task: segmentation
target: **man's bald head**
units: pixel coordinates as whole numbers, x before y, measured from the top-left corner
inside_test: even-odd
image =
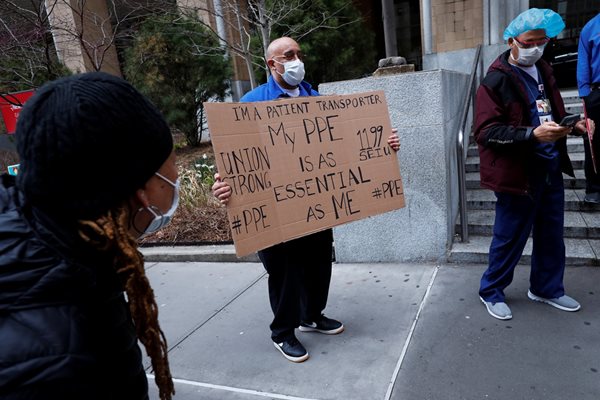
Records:
[[[268,47],[266,53],[266,60],[267,66],[276,82],[283,88],[290,89],[297,87],[297,85],[291,85],[282,78],[285,71],[284,63],[296,60],[302,60],[302,54],[298,43],[290,37],[282,37],[272,41]]]
[[[299,50],[299,46],[296,41],[289,37],[282,37],[272,41],[269,45],[267,49],[266,55],[267,61],[275,56],[281,55],[289,48],[298,48]]]

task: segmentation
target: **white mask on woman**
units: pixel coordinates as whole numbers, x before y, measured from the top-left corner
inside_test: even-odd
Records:
[[[173,199],[172,204],[168,211],[162,214],[158,214],[153,208],[155,207],[146,207],[145,209],[155,216],[146,228],[142,234],[142,237],[150,234],[155,232],[164,227],[171,221],[174,214],[178,206],[179,200],[179,190],[180,182],[179,178],[174,182],[157,172],[154,174],[171,185],[174,189]]]

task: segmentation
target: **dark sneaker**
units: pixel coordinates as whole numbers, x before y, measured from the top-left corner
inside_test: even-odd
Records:
[[[292,362],[299,363],[304,361],[309,358],[308,352],[295,336],[290,339],[279,343],[273,342],[274,346],[280,351],[285,358]]]
[[[317,332],[331,335],[341,333],[344,329],[344,325],[340,322],[333,319],[328,318],[322,315],[317,321],[311,322],[301,322],[298,330],[305,332]]]
[[[584,202],[592,204],[600,204],[600,193],[596,192],[592,192],[594,193],[589,193],[585,195],[584,200]]]

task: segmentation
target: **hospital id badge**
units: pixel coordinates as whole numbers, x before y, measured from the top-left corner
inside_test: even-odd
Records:
[[[552,112],[550,102],[546,99],[537,99],[536,102],[537,110],[539,118],[540,124],[540,125],[544,123],[544,122],[553,121]]]

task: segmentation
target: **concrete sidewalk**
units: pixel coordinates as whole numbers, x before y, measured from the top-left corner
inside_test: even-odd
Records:
[[[478,283],[485,266],[468,266],[420,264],[335,264],[326,314],[344,322],[347,331],[335,336],[298,332],[297,336],[308,349],[311,358],[302,364],[290,363],[273,347],[268,326],[272,316],[268,301],[266,276],[260,263],[206,262],[148,262],[147,273],[157,296],[161,324],[169,342],[171,370],[176,381],[176,399],[252,400],[263,399],[345,399],[375,400],[468,399],[562,399],[595,400],[600,398],[600,283],[600,268],[568,267],[565,282],[568,293],[583,303],[578,313],[567,313],[527,299],[529,267],[518,266],[513,284],[507,289],[507,300],[515,317],[509,321],[500,321],[489,316],[477,296]],[[154,383],[150,378],[151,399],[159,399]]]

